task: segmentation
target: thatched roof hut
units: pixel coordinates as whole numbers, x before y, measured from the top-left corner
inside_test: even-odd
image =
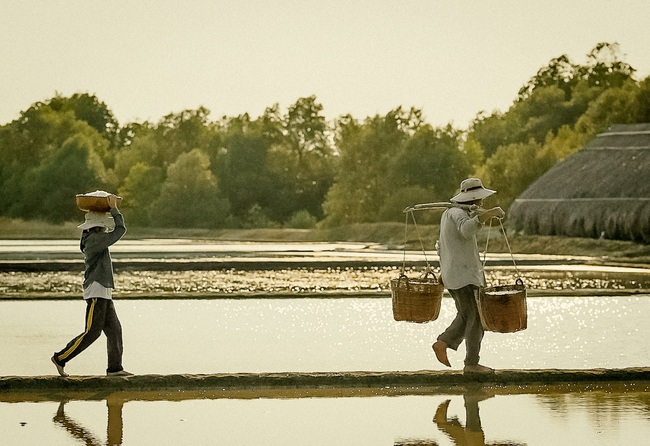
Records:
[[[614,125],[598,136],[582,149],[551,168],[514,201],[508,213],[509,222],[516,230],[531,234],[554,235],[630,240],[646,243],[650,243],[650,123],[629,125]]]

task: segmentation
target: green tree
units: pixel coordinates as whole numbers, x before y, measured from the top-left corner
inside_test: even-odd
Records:
[[[337,144],[340,154],[335,182],[328,192],[324,205],[325,215],[324,225],[335,226],[350,223],[379,221],[383,204],[393,191],[393,187],[387,179],[391,177],[391,167],[396,156],[398,156],[406,139],[422,124],[420,113],[414,110],[406,112],[399,108],[383,116],[368,118],[361,124],[350,116],[341,117],[337,123]]]
[[[590,85],[599,87],[604,89],[621,87],[626,81],[630,80],[636,70],[623,60],[623,56],[620,50],[620,46],[617,42],[611,43],[603,42],[596,45],[587,56],[587,63],[577,68],[578,75],[582,78],[588,81]]]
[[[119,128],[116,137],[116,146],[120,148],[129,147],[135,139],[141,138],[152,131],[154,126],[148,121],[142,122],[130,122]]]
[[[225,130],[223,136],[223,145],[216,160],[220,189],[231,205],[231,211],[238,221],[244,222],[254,215],[257,222],[262,221],[269,216],[258,218],[260,214],[264,214],[269,207],[274,206],[273,194],[277,187],[277,181],[274,175],[269,171],[268,158],[271,142],[264,132],[260,122],[251,120],[248,115],[242,115],[228,120],[225,124]]]
[[[275,195],[272,207],[268,208],[268,215],[276,221],[284,222],[301,209],[320,219],[323,215],[322,202],[333,181],[333,152],[328,137],[329,130],[325,118],[322,114],[323,106],[316,101],[315,96],[298,99],[288,110],[285,116],[280,116],[275,109],[268,110],[263,121],[266,134],[273,136],[268,165],[276,180]]]
[[[500,112],[496,111],[489,115],[486,115],[482,112],[477,115],[470,125],[468,139],[479,145],[486,159],[493,155],[499,146],[509,143],[516,131],[515,126],[507,120],[505,115]]]
[[[166,179],[162,186],[160,195],[154,204],[155,214],[151,218],[153,224],[157,226],[185,228],[191,227],[214,228],[223,227],[229,213],[229,203],[220,193],[217,185],[217,181],[210,168],[209,156],[198,149],[189,152],[179,155],[177,161],[168,167]]]
[[[116,156],[115,165],[115,173],[118,178],[125,178],[129,171],[131,166],[139,162],[164,169],[176,161],[179,155],[197,149],[210,153],[211,145],[218,132],[208,120],[209,111],[202,107],[195,110],[185,110],[179,113],[173,113],[164,117],[156,124],[146,123],[130,123],[118,132],[118,136],[123,145]]]
[[[138,162],[132,166],[118,191],[119,195],[123,197],[123,208],[129,212],[129,221],[135,225],[146,226],[153,224],[149,216],[155,215],[155,211],[154,204],[160,194],[161,188],[164,181],[164,171],[159,167],[148,165],[142,162]]]
[[[85,122],[96,130],[102,137],[108,141],[111,146],[117,142],[117,137],[119,130],[119,124],[112,112],[105,103],[99,100],[96,96],[85,93],[76,93],[69,97],[63,97],[58,94],[46,103],[53,110],[59,112],[70,111],[74,113],[76,119]]]
[[[548,152],[544,152],[540,144],[531,139],[528,143],[518,143],[500,147],[494,155],[488,159],[483,167],[476,173],[487,186],[498,191],[494,201],[506,210],[517,196],[521,194],[528,186],[550,168],[555,161]]]
[[[639,84],[639,89],[636,100],[635,109],[635,123],[650,123],[650,75],[643,80]]]
[[[548,157],[555,162],[563,160],[583,147],[588,141],[585,136],[585,135],[566,125],[558,130],[557,135],[553,136],[549,135],[543,147],[543,150]]]
[[[555,87],[564,92],[566,99],[570,98],[573,89],[578,79],[577,76],[578,67],[571,62],[567,55],[562,55],[551,60],[547,66],[543,67],[519,90],[518,97],[518,102],[527,100],[537,88]]]
[[[74,194],[82,192],[86,185],[82,180],[85,171],[71,154],[70,146],[79,146],[89,161],[89,168],[98,176],[94,183],[109,187],[113,185],[112,178],[105,170],[101,156],[107,152],[110,143],[86,122],[77,119],[71,110],[55,111],[48,104],[36,103],[22,113],[18,119],[2,127],[0,133],[0,212],[9,216],[26,218],[43,217],[40,211],[51,203],[44,204],[41,197],[34,193],[49,195],[52,185],[65,184],[78,184],[79,189],[68,198],[74,208]],[[54,165],[58,162],[64,163],[69,161],[72,163],[70,167]],[[55,180],[53,172],[58,172],[62,177]],[[44,214],[51,215],[54,211],[46,210]],[[51,216],[55,220],[59,217]]]
[[[327,128],[326,120],[322,114],[323,106],[316,102],[315,95],[310,97],[298,99],[295,104],[289,107],[288,111],[284,120],[284,133],[288,147],[299,161],[308,153],[315,152],[327,156],[331,154],[331,150],[328,143],[326,134]]]
[[[495,112],[487,117],[480,113],[470,127],[470,139],[479,143],[487,158],[491,157],[499,147],[515,143],[526,143],[531,137],[540,144],[544,143],[549,133],[554,134],[564,125],[573,127],[595,98],[599,97],[606,89],[621,88],[626,82],[630,81],[635,70],[622,59],[618,43],[599,43],[587,56],[587,62],[583,65],[573,64],[566,55],[552,59],[548,65],[540,69],[530,81],[520,89],[517,99],[506,113]]]
[[[571,103],[567,98],[566,93],[557,86],[549,86],[535,89],[527,99],[514,104],[508,114],[508,118],[518,123],[518,129],[512,137],[513,142],[522,142],[531,138],[540,143],[544,141],[548,133],[554,133],[563,125],[572,123],[571,118],[574,116],[571,109]]]
[[[636,123],[639,116],[639,98],[641,90],[638,84],[632,80],[628,80],[621,87],[605,89],[595,100],[590,103],[588,108],[580,118],[576,124],[576,129],[590,139],[614,124],[621,124]]]
[[[124,180],[129,174],[132,167],[137,164],[144,164],[148,166],[162,169],[164,171],[166,166],[161,153],[164,149],[156,135],[154,129],[146,131],[141,131],[128,145],[121,148],[116,155],[114,168],[114,172],[117,178]]]
[[[213,136],[211,124],[208,119],[210,113],[208,109],[201,107],[195,110],[185,110],[179,113],[173,113],[166,116],[158,122],[154,130],[155,138],[156,142],[160,149],[158,154],[161,158],[161,167],[166,167],[175,162],[179,155],[190,152],[195,149],[201,149],[206,152],[212,136]]]
[[[434,188],[415,185],[403,186],[392,191],[383,202],[378,213],[377,221],[404,221],[405,217],[403,210],[407,207],[416,204],[436,201]],[[433,212],[424,212],[417,215],[417,219],[418,223],[434,223],[438,221],[440,216]]]
[[[390,183],[394,186],[420,186],[436,192],[430,198],[436,200],[443,200],[449,198],[457,187],[460,180],[470,172],[471,165],[464,152],[460,151],[462,133],[449,125],[444,128],[433,128],[428,125],[423,125],[411,136],[405,141],[403,148],[392,161],[391,166]]]
[[[390,162],[390,172],[385,181],[392,187],[380,211],[381,219],[397,221],[403,220],[402,209],[408,205],[412,205],[419,202],[446,201],[453,195],[461,179],[467,176],[471,171],[471,164],[465,152],[461,151],[462,132],[454,129],[449,125],[444,128],[433,128],[428,125],[422,125],[410,136],[406,139],[400,151]],[[397,200],[403,201],[395,206]]]
[[[104,165],[102,161],[95,151],[96,144],[109,144],[93,131],[90,135],[76,134],[65,141],[61,147],[53,151],[49,155],[38,167],[31,169],[24,178],[22,190],[22,199],[14,206],[22,208],[17,211],[18,215],[25,217],[42,219],[58,223],[73,219],[82,213],[76,208],[74,198],[76,194],[102,189],[106,186]]]

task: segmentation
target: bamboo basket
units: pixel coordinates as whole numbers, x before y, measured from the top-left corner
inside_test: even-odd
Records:
[[[484,330],[489,331],[503,333],[510,333],[520,331],[527,328],[527,308],[526,299],[527,293],[526,288],[521,278],[518,278],[514,285],[509,285],[489,287],[482,289],[477,300],[480,318]]]
[[[423,276],[416,279],[410,279],[403,273],[396,279],[392,279],[390,283],[392,298],[393,317],[397,321],[405,321],[419,323],[424,323],[436,320],[439,315],[444,287],[441,280],[438,279],[433,272],[429,271]]]
[[[108,204],[108,196],[113,195],[103,191],[96,191],[88,194],[76,194],[76,204],[79,209],[85,212],[110,212],[110,207]],[[123,198],[116,195],[118,206],[122,199]]]

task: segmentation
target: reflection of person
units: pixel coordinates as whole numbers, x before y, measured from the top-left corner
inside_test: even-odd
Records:
[[[449,327],[437,339],[432,346],[438,361],[451,368],[447,355],[447,347],[456,350],[464,339],[466,344],[465,373],[492,373],[494,369],[479,365],[479,354],[484,331],[481,324],[476,299],[480,287],[485,287],[485,277],[480,259],[476,236],[485,223],[492,218],[503,218],[506,213],[499,207],[477,212],[470,210],[474,208],[480,209],[484,199],[497,192],[483,187],[481,180],[474,177],[461,181],[460,192],[450,200],[459,205],[451,207],[442,214],[440,226],[439,251],[442,280],[455,302],[457,314]]]
[[[466,422],[464,427],[457,417],[449,418],[447,412],[451,400],[446,400],[439,405],[434,416],[433,421],[439,429],[449,437],[453,441],[456,446],[522,446],[525,444],[515,441],[509,441],[485,442],[485,435],[481,423],[479,408],[479,402],[494,396],[477,391],[469,391],[463,394],[465,410]]]
[[[126,232],[123,216],[118,210],[116,196],[108,196],[111,216],[106,213],[87,212],[85,216],[85,222],[78,226],[83,230],[81,237],[80,247],[85,259],[85,270],[83,288],[83,296],[86,301],[85,331],[73,339],[60,351],[55,353],[51,358],[60,376],[68,376],[64,369],[65,365],[88,347],[104,332],[107,338],[107,353],[108,359],[107,376],[126,376],[131,374],[125,371],[122,366],[122,357],[123,349],[121,324],[118,318],[112,298],[112,291],[114,284],[112,260],[109,251],[109,247],[120,239]],[[108,230],[114,223],[113,231]]]
[[[108,416],[107,427],[107,445],[110,446],[122,445],[123,439],[123,421],[122,416],[123,400],[119,399],[115,400],[109,396],[107,399]],[[58,409],[53,421],[63,427],[74,437],[87,445],[101,445],[101,442],[90,432],[73,419],[67,416],[64,410],[66,402],[62,401],[59,405]]]
[[[434,416],[433,421],[441,431],[445,433],[457,446],[485,446],[485,438],[480,419],[478,404],[478,399],[475,397],[469,397],[465,394],[464,398],[466,414],[466,426],[463,426],[456,416],[450,419],[447,416],[447,411],[450,403],[450,399],[445,401],[439,405]]]

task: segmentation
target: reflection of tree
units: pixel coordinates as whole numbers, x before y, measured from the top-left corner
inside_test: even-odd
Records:
[[[613,427],[619,426],[633,408],[650,413],[650,395],[647,391],[647,386],[629,382],[622,383],[609,383],[585,385],[559,386],[548,386],[539,390],[536,396],[542,404],[550,409],[551,413],[567,419],[574,413],[576,408],[582,409],[587,408],[586,413],[595,425]]]
[[[113,446],[122,445],[123,435],[123,427],[122,410],[124,402],[122,399],[116,399],[109,397],[106,399],[108,411],[107,430],[107,446]],[[85,445],[90,446],[102,445],[102,442],[91,432],[85,428],[72,418],[66,415],[64,410],[67,401],[61,401],[56,414],[53,419],[54,423],[59,424],[75,438],[82,441]]]

